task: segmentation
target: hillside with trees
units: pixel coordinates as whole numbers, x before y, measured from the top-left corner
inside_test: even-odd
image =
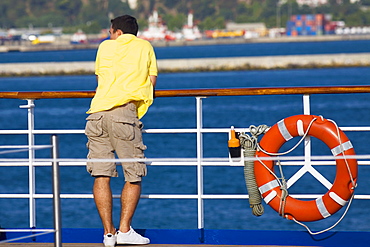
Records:
[[[347,0],[329,0],[328,4],[316,7],[310,7],[306,5],[300,6],[293,0],[282,1],[272,0],[158,0],[138,0],[136,9],[131,9],[126,0],[116,0],[0,0],[0,29],[43,27],[64,27],[64,32],[71,33],[80,28],[87,33],[97,33],[103,28],[109,27],[109,19],[122,14],[130,14],[137,17],[141,28],[147,27],[147,17],[156,9],[170,30],[179,30],[186,21],[186,17],[189,11],[193,11],[196,24],[203,30],[224,28],[226,22],[248,23],[257,22],[263,22],[269,27],[284,26],[291,15],[304,14],[315,14],[320,13],[331,14],[332,20],[345,22],[347,26],[370,26],[370,0],[364,0],[354,3]]]

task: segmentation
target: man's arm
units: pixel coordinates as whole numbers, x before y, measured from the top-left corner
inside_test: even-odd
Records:
[[[150,75],[150,80],[153,86],[153,99],[155,99],[155,89],[157,77],[158,76]]]
[[[98,85],[99,78],[98,75],[96,75],[96,80]],[[97,91],[97,88],[94,90]]]
[[[150,74],[150,79],[153,86],[154,89],[156,85],[157,76],[151,75]]]

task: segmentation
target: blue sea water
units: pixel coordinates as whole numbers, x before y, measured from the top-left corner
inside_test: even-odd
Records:
[[[198,46],[166,47],[155,47],[155,51],[158,59],[198,58],[211,57],[228,57],[251,56],[265,56],[288,55],[315,54],[355,53],[359,53],[370,52],[370,40],[357,40],[353,41],[337,41],[315,42],[265,43],[257,43],[233,44]],[[82,50],[45,51],[37,52],[22,52],[0,53],[0,63],[38,62],[52,62],[85,61],[95,61],[96,50],[90,49],[84,49]]]
[[[357,68],[277,70],[187,73],[161,74],[158,79],[158,89],[216,88],[314,86],[368,85],[370,80],[370,68]],[[204,118],[203,123],[205,128],[228,127],[232,125],[238,127],[263,124],[271,125],[288,116],[302,113],[302,96],[239,96],[237,97],[210,97],[203,100]],[[266,214],[258,218],[252,215],[247,200],[222,200],[210,199],[205,201],[205,229],[303,229],[294,223],[280,218],[278,214],[265,205]],[[193,200],[141,199],[133,223],[136,228],[163,228],[192,229],[197,228],[197,201]],[[335,120],[339,126],[370,126],[370,95],[366,94],[340,95],[312,95],[311,113]],[[35,129],[83,129],[90,99],[52,99],[48,100],[36,100]],[[146,129],[159,128],[192,128],[196,127],[195,98],[157,98],[143,120]],[[143,183],[143,194],[193,194],[197,192],[195,167],[149,167],[149,172]],[[64,76],[0,78],[0,91],[44,91],[67,90],[94,90],[96,85],[95,76]],[[144,134],[144,141],[148,148],[145,155],[149,158],[170,157],[191,158],[196,157],[195,134]],[[204,172],[205,181],[204,194],[246,194],[242,167],[205,167]],[[63,227],[85,227],[100,228],[101,224],[92,199],[62,199]],[[0,225],[5,228],[28,227],[28,201],[24,199],[0,199]],[[83,167],[61,167],[61,193],[90,193],[93,181]],[[26,110],[18,108],[26,101],[0,99],[1,114],[0,129],[27,129]],[[346,218],[334,229],[341,230],[362,230],[369,231],[370,202],[363,200],[354,200]],[[0,167],[2,178],[0,184],[0,193],[27,193],[27,168],[8,168]],[[86,140],[85,135],[60,135],[60,157],[85,158],[87,151],[85,146]],[[204,134],[205,157],[227,157],[227,134]],[[38,199],[37,204],[37,227],[52,227],[52,202],[48,199]],[[292,187],[290,193],[325,193],[326,189],[305,174],[303,181]],[[51,193],[50,167],[38,167],[37,172],[37,193]],[[369,154],[369,149],[367,143],[370,133],[347,133],[358,154]],[[369,185],[370,168],[360,167],[357,194],[365,194]],[[1,135],[0,145],[17,144],[28,141],[25,136]],[[343,211],[323,221],[316,222],[311,224],[314,229],[322,229],[334,223]],[[119,178],[113,179],[112,184],[114,193],[119,194],[122,184],[122,171]],[[319,142],[312,152],[318,155],[328,155],[328,151]],[[114,200],[114,216],[116,225],[119,217],[119,200]],[[38,136],[36,140],[37,144],[49,144],[49,136]],[[332,181],[335,172],[334,168],[325,175]],[[37,151],[38,157],[49,157],[49,153]],[[289,176],[296,168],[292,168],[286,172]],[[0,158],[17,156],[14,155],[4,155]]]

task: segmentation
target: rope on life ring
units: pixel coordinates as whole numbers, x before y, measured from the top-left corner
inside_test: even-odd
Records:
[[[269,129],[263,137],[260,142],[259,148],[256,153],[256,158],[254,170],[256,178],[256,182],[260,192],[265,202],[283,217],[295,221],[316,221],[326,218],[340,210],[347,202],[353,198],[354,190],[356,186],[358,165],[356,159],[347,159],[345,155],[355,155],[354,149],[349,139],[336,125],[332,120],[325,119],[321,117],[312,115],[297,115],[286,118],[280,121]],[[301,142],[305,136],[312,136],[317,138],[324,142],[330,149],[333,155],[340,158],[336,158],[336,176],[331,188],[323,195],[315,200],[305,201],[296,199],[288,195],[284,195],[287,191],[274,173],[274,161],[267,158],[273,155],[278,155],[279,150],[283,144],[294,137],[302,136]],[[263,158],[268,159],[262,161]]]

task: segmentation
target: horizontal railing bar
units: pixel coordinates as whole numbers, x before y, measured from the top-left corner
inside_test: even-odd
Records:
[[[338,127],[343,131],[370,131],[370,127]]]
[[[16,148],[14,149],[21,148],[29,148],[29,146],[27,145],[3,145],[5,146],[0,146],[0,149],[11,149]],[[51,145],[33,145],[32,148],[39,149],[50,148],[53,146]]]
[[[164,134],[179,133],[197,133],[197,128],[188,128],[186,129],[144,129],[143,132],[149,134],[153,133],[157,134],[160,133]],[[33,130],[32,133],[35,134],[84,134],[84,129],[76,130],[66,130]],[[230,132],[230,128],[203,128],[199,130],[202,133],[226,133]],[[343,131],[370,131],[370,127],[363,127],[338,127]],[[29,130],[0,130],[0,134],[29,134]],[[240,132],[250,132],[249,128],[235,128],[235,131]]]
[[[195,199],[199,198],[199,195],[195,194],[145,194],[141,195],[141,199]],[[247,199],[249,198],[248,194],[204,194],[200,196],[203,199]],[[61,199],[93,199],[93,194],[60,194]],[[15,199],[27,199],[31,196],[28,194],[0,194],[0,198]],[[323,195],[321,194],[290,194],[293,198],[302,199],[315,199]],[[52,199],[54,195],[50,194],[33,194],[33,198],[40,199]],[[354,199],[370,199],[370,195],[360,194],[359,195],[355,195]],[[114,194],[112,198],[119,199],[121,195],[119,194]]]
[[[153,162],[164,162],[162,163],[171,162],[185,162],[199,162],[199,158],[191,158],[172,157],[168,158],[143,158],[111,159],[98,159],[76,158],[60,158],[56,159],[46,158],[36,158],[32,161],[36,162],[50,162],[54,161],[59,162],[122,162],[144,162],[149,165]],[[326,155],[312,155],[311,158],[312,161],[328,161],[332,160],[355,159],[362,160],[366,159],[370,159],[370,154],[362,155],[355,155],[336,156]],[[277,157],[244,157],[243,160],[254,160],[252,161],[261,160],[272,160],[293,161],[297,161],[304,160],[306,156],[279,156]],[[202,158],[201,161],[203,163],[207,163],[212,164],[212,162],[228,162],[231,160],[229,158],[217,157],[213,157],[211,158]],[[3,158],[5,159],[0,159],[0,162],[12,162],[10,161],[18,162],[24,162],[28,160],[26,158],[20,159],[13,158],[9,159]],[[236,162],[235,160],[232,162]]]
[[[55,232],[55,230],[53,229],[0,229],[0,232]]]
[[[243,195],[228,194],[228,195],[221,194],[215,195],[217,194],[205,194],[201,196],[204,199],[248,199],[249,197],[247,194]],[[314,199],[318,198],[322,196],[322,194],[289,194],[291,197],[299,199]],[[354,199],[370,199],[370,195],[355,195]]]
[[[32,130],[32,133],[35,134],[84,134],[84,130],[70,130],[66,129],[68,130]],[[0,130],[0,134],[29,134],[30,131],[28,130]]]
[[[41,228],[42,232],[35,234],[34,232],[32,235],[28,235],[16,238],[9,239],[1,241],[0,240],[0,244],[5,243],[16,241],[18,241],[24,239],[30,238],[34,238],[38,236],[49,234],[52,232],[56,232],[55,228],[54,230],[48,230],[50,229],[42,230]],[[4,232],[6,232],[9,230],[4,230]],[[19,230],[18,228],[17,230]]]
[[[23,149],[9,150],[4,151],[0,151],[0,155],[14,153],[24,152],[28,152],[30,150],[27,148]]]
[[[156,90],[155,95],[157,97],[195,97],[224,96],[239,96],[262,95],[285,95],[308,94],[335,94],[358,93],[370,93],[370,86],[335,86],[333,87],[325,86],[319,87],[277,87],[255,88],[235,88],[213,89],[187,89],[165,90]],[[95,91],[45,91],[43,92],[0,92],[0,98],[9,99],[47,99],[70,98],[91,98],[95,95]]]
[[[147,165],[154,166],[195,166],[199,164],[195,159],[188,159],[174,158],[171,160],[184,160],[182,161],[160,161],[162,159],[158,159],[159,161],[146,161]],[[199,163],[203,166],[244,166],[244,161],[251,160],[256,161],[256,158],[244,158],[244,160],[234,161],[226,161],[226,158],[219,158],[225,161],[202,161]],[[292,156],[288,157],[270,157],[264,157],[259,160],[281,160],[281,165],[287,166],[291,166],[304,165],[305,162],[299,160],[303,160],[302,156]],[[319,159],[318,157],[310,161],[311,165],[322,166],[334,165],[336,164],[334,159],[344,159],[344,157],[335,157],[323,156]],[[13,166],[29,166],[29,161],[26,159],[0,159],[0,167]],[[59,166],[85,166],[88,159],[75,159],[70,161],[66,161],[63,159],[59,159]],[[357,155],[353,156],[346,156],[347,159],[354,159],[356,156],[358,165],[370,165],[370,160],[358,160],[361,158],[365,159],[369,159],[370,157],[369,155]],[[33,166],[51,166],[52,162],[50,161],[37,161],[37,159],[33,161]],[[98,161],[100,162],[116,161],[117,165],[121,165],[119,161],[112,159],[103,159]],[[126,162],[139,161],[135,159],[125,159],[120,162]],[[287,160],[295,160],[293,161],[285,161]],[[149,159],[152,160],[158,160],[156,159]],[[327,159],[331,158],[331,160]]]
[[[339,86],[335,87],[283,87],[249,88],[237,88],[215,89],[194,89],[172,90],[160,90],[156,91],[156,97],[196,97],[202,96],[206,97],[213,96],[240,96],[263,95],[284,95],[307,94],[331,94],[354,93],[370,93],[370,86]]]
[[[43,92],[0,92],[0,98],[11,99],[49,99],[68,98],[91,98],[95,95],[95,91],[45,91]]]

